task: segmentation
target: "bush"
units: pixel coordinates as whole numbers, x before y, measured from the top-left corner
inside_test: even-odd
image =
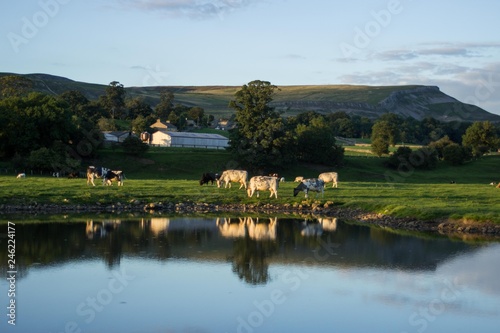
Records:
[[[460,165],[471,158],[472,156],[470,149],[461,146],[457,144],[454,143],[447,146],[443,149],[443,159],[453,165]]]

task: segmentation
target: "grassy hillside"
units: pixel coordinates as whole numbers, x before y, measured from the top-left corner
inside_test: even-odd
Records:
[[[466,105],[443,93],[436,87],[411,85],[399,86],[324,85],[298,85],[294,86],[280,86],[272,103],[278,110],[283,111],[285,116],[291,116],[311,110],[323,113],[341,111],[374,119],[387,112],[392,112],[406,117],[411,116],[418,120],[429,116],[439,120],[448,121],[456,120],[461,121],[479,121],[483,120],[500,121],[500,116],[488,112],[476,106]],[[151,87],[125,87],[128,97],[142,96],[150,105],[154,106],[158,103],[161,91],[167,89],[173,92],[175,97],[174,103],[179,103],[189,106],[199,106],[204,108],[207,113],[213,115],[217,118],[229,118],[235,111],[227,106],[241,86],[153,86]],[[34,81],[34,90],[50,94],[58,94],[70,90],[79,90],[91,100],[97,99],[100,95],[104,95],[107,85],[94,84],[74,81],[66,78],[45,74],[25,74],[24,76]],[[0,73],[0,77],[6,75],[12,75],[12,73]]]
[[[148,152],[143,158],[131,158],[120,153],[109,150],[101,152],[99,160],[86,161],[90,164],[103,165],[124,170],[127,177],[124,187],[87,186],[85,179],[69,179],[44,176],[29,175],[24,179],[16,179],[13,172],[0,174],[0,204],[14,203],[27,205],[48,203],[61,204],[125,204],[132,201],[144,203],[155,202],[167,202],[248,203],[275,203],[295,205],[305,202],[311,203],[316,200],[323,202],[329,201],[341,206],[362,208],[371,211],[403,217],[412,216],[421,219],[449,217],[459,219],[500,222],[500,190],[488,184],[493,181],[500,182],[498,167],[500,163],[500,155],[488,156],[460,167],[453,167],[443,163],[434,171],[406,171],[401,173],[382,168],[382,158],[358,156],[347,156],[345,166],[336,170],[340,179],[339,188],[327,187],[324,198],[311,198],[305,201],[303,193],[293,198],[293,188],[297,185],[292,181],[296,176],[317,177],[318,173],[331,169],[315,165],[297,165],[282,174],[288,181],[281,183],[277,200],[268,198],[269,193],[263,193],[260,198],[248,198],[244,191],[235,186],[230,189],[219,189],[215,186],[198,184],[201,173],[208,171],[221,171],[228,168],[244,168],[233,161],[225,151],[213,151],[194,149],[157,149]]]

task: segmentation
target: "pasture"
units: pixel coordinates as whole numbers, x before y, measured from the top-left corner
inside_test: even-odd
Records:
[[[23,204],[27,205],[48,203],[61,205],[80,204],[126,204],[130,202],[148,203],[153,202],[201,202],[219,204],[244,203],[268,203],[298,205],[302,203],[331,202],[338,206],[359,208],[400,217],[412,216],[423,220],[443,217],[481,221],[500,222],[500,190],[488,184],[493,181],[500,182],[499,175],[500,156],[494,155],[457,167],[442,164],[434,171],[408,170],[389,170],[382,167],[382,159],[373,157],[346,156],[344,166],[335,170],[339,173],[339,187],[331,189],[331,184],[327,184],[324,198],[316,197],[316,193],[310,193],[309,199],[305,199],[303,192],[293,197],[293,190],[297,184],[292,181],[296,176],[315,177],[329,168],[312,165],[297,165],[281,174],[288,180],[279,186],[277,199],[269,197],[270,192],[261,192],[260,198],[248,198],[246,192],[235,183],[231,189],[217,188],[216,184],[199,186],[200,173],[238,167],[225,151],[210,151],[191,149],[168,149],[148,152],[143,158],[130,158],[119,152],[108,151],[100,155],[102,164],[113,168],[120,166],[125,171],[126,179],[123,187],[114,186],[102,186],[102,181],[98,180],[95,187],[87,185],[85,178],[71,179],[27,174],[26,178],[17,179],[14,174],[0,174],[0,204]]]
[[[96,182],[97,186],[87,186],[85,179],[71,179],[33,176],[22,179],[1,175],[0,180],[0,204],[21,204],[30,205],[47,203],[64,205],[71,204],[125,204],[131,202],[200,202],[224,204],[237,203],[269,203],[297,205],[305,202],[310,203],[315,201],[330,202],[347,207],[359,207],[367,210],[402,217],[411,216],[426,220],[441,217],[500,222],[500,189],[484,184],[449,184],[387,183],[362,181],[356,182],[348,181],[339,183],[339,188],[326,187],[324,199],[311,192],[308,200],[302,192],[293,198],[293,188],[298,184],[291,182],[281,183],[278,192],[278,199],[269,199],[269,192],[261,192],[260,198],[248,198],[244,189],[239,190],[235,183],[232,188],[217,188],[216,184],[200,186],[197,179],[171,180],[126,179],[124,187],[112,186],[102,186],[100,181]]]

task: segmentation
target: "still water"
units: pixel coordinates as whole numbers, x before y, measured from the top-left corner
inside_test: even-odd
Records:
[[[7,221],[2,221],[0,240],[0,267],[3,278],[0,282],[1,317],[0,332],[46,333],[75,332],[160,332],[164,333],[183,332],[418,332],[498,332],[500,325],[500,244],[493,242],[467,242],[429,235],[396,234],[382,229],[343,223],[335,219],[317,218],[221,217],[217,218],[167,217],[149,217],[140,218],[97,218],[81,222],[24,223],[14,220],[15,235],[7,232]],[[15,273],[11,273],[8,241],[15,237]]]

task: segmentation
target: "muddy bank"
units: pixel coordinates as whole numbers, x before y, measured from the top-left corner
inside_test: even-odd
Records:
[[[460,221],[445,219],[428,220],[424,221],[409,217],[405,218],[394,217],[376,213],[368,212],[359,209],[336,206],[329,202],[322,204],[287,204],[283,205],[267,204],[221,204],[188,202],[176,203],[172,202],[162,203],[142,203],[136,201],[125,204],[119,203],[112,204],[74,205],[41,204],[21,205],[0,205],[0,214],[6,214],[10,215],[21,214],[101,213],[115,213],[130,212],[195,214],[212,213],[237,213],[292,214],[306,215],[311,214],[328,217],[335,217],[347,221],[352,221],[363,224],[368,224],[395,229],[425,232],[434,232],[449,235],[480,235],[500,237],[500,224],[472,221]]]

